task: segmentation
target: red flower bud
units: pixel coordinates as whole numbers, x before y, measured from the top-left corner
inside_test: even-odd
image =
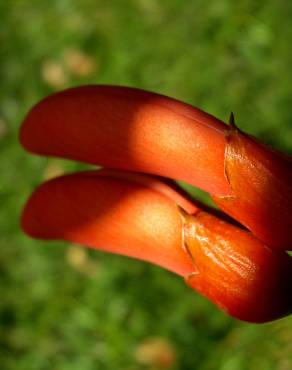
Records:
[[[176,273],[183,276],[192,272],[193,268],[189,259],[181,247],[181,219],[176,204],[177,203],[192,213],[197,211],[197,207],[169,186],[151,177],[141,175],[101,170],[103,171],[86,172],[63,176],[46,182],[37,189],[28,201],[22,216],[22,227],[26,233],[35,238],[46,239],[61,239],[82,244],[107,251],[145,260],[159,265]]]
[[[211,116],[188,105],[166,97],[137,89],[108,86],[86,86],[71,89],[55,94],[43,100],[32,109],[25,120],[20,133],[20,141],[26,149],[38,154],[58,156],[114,168],[149,173],[173,178],[196,184],[209,192],[220,195],[226,195],[230,193],[230,187],[224,175],[224,154],[226,141],[224,135],[225,124]]]
[[[33,194],[25,207],[22,219],[22,227],[31,236],[44,239],[62,239],[83,244],[88,246],[145,260],[159,265],[185,277],[187,283],[231,315],[242,320],[254,322],[263,322],[276,319],[290,313],[292,308],[292,286],[291,259],[285,252],[273,251],[256,239],[248,232],[201,211],[185,197],[173,188],[154,178],[141,175],[103,170],[64,176],[44,183]],[[178,204],[187,211],[182,211]],[[191,216],[187,212],[196,214]]]
[[[260,144],[253,139],[213,117],[187,104],[159,95],[132,88],[105,86],[87,86],[67,90],[44,99],[31,110],[22,126],[20,138],[23,145],[32,152],[45,155],[53,155],[98,164],[109,167],[156,174],[186,181],[211,193],[216,203],[228,213],[247,227],[259,238],[272,247],[280,249],[290,249],[290,230],[292,230],[292,164],[290,160]]]

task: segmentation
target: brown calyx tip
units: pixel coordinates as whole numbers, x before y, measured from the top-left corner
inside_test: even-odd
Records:
[[[179,212],[183,222],[186,222],[189,215],[190,217],[190,214],[183,208],[178,204],[176,204],[177,208]]]
[[[239,134],[242,132],[238,129],[238,128],[235,123],[235,117],[233,112],[230,113],[229,122],[230,126],[228,128],[225,132],[226,145],[225,149],[224,168],[224,173],[225,177],[231,188],[231,194],[228,195],[223,197],[216,196],[216,198],[219,198],[223,200],[234,200],[235,196],[234,196],[228,167],[229,161],[233,158],[235,145],[237,141],[235,140],[240,140]]]
[[[235,122],[235,117],[233,112],[231,112],[229,118],[228,122],[230,126],[236,127]]]
[[[194,267],[194,271],[191,275],[196,274],[198,273],[198,269],[195,262],[194,258],[189,248],[189,236],[188,227],[189,223],[193,221],[194,219],[194,215],[192,215],[185,211],[181,206],[177,204],[177,208],[181,216],[183,225],[182,226],[182,247],[185,252],[186,252],[192,263]],[[187,276],[186,279],[188,278]]]
[[[226,132],[225,136],[228,138],[233,134],[235,134],[242,133],[242,132],[237,126],[235,120],[235,116],[233,112],[231,112],[228,120],[229,126]]]
[[[230,126],[235,126],[235,119],[233,111],[232,113],[231,111],[228,122]]]
[[[224,134],[226,141],[227,139],[227,144],[230,142],[231,138],[233,135],[238,133],[239,131],[239,130],[236,125],[235,120],[235,116],[233,112],[231,112],[228,120],[229,126],[224,130]]]

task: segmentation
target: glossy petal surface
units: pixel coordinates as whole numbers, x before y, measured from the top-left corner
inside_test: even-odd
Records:
[[[32,152],[45,155],[53,155],[119,169],[123,169],[160,175],[186,181],[204,189],[209,192],[220,195],[230,194],[230,187],[224,176],[224,154],[226,141],[224,135],[225,124],[210,115],[188,105],[170,98],[136,89],[110,86],[85,86],[67,90],[53,95],[43,100],[30,111],[22,127],[20,138],[23,145]]]
[[[145,260],[159,265],[181,275],[192,272],[193,268],[189,259],[182,247],[181,219],[176,204],[180,204],[191,212],[196,212],[198,208],[170,187],[154,178],[116,172],[94,171],[65,176],[46,182],[35,191],[29,200],[24,210],[22,220],[22,227],[30,235],[36,238],[47,239],[62,239],[82,244],[107,251]]]

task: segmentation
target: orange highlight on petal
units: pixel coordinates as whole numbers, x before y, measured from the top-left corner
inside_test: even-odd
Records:
[[[53,95],[43,100],[30,111],[23,124],[20,134],[20,140],[24,147],[34,153],[61,157],[101,165],[106,167],[154,174],[182,180],[196,185],[211,193],[222,195],[230,194],[230,187],[224,175],[224,163],[225,139],[224,134],[225,124],[210,115],[188,105],[167,97],[137,89],[112,86],[85,86],[67,90]]]
[[[182,242],[181,219],[175,203],[179,203],[193,213],[199,209],[180,194],[170,187],[154,178],[135,174],[130,174],[108,171],[94,171],[74,174],[57,178],[44,183],[35,191],[27,203],[22,216],[22,229],[34,238],[47,239],[61,239],[86,245],[91,247],[140,259],[157,264],[182,276],[192,272],[193,268],[189,258],[182,249]]]

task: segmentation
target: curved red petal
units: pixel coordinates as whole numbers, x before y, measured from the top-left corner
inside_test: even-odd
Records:
[[[100,165],[113,168],[156,174],[186,181],[202,188],[211,193],[225,195],[230,193],[230,187],[224,176],[225,124],[210,115],[188,105],[167,97],[137,89],[113,86],[84,86],[67,90],[53,95],[43,100],[30,111],[23,124],[20,134],[20,139],[25,148],[35,153],[46,155],[53,155]]]
[[[188,257],[182,249],[181,220],[176,204],[178,203],[185,207],[191,212],[196,212],[198,208],[170,187],[154,178],[132,174],[107,171],[93,171],[64,176],[47,182],[40,186],[33,194],[27,203],[22,216],[22,227],[26,233],[36,238],[47,239],[62,239],[82,244],[107,251],[141,259],[157,264],[178,274],[183,275],[191,272],[193,268]]]

